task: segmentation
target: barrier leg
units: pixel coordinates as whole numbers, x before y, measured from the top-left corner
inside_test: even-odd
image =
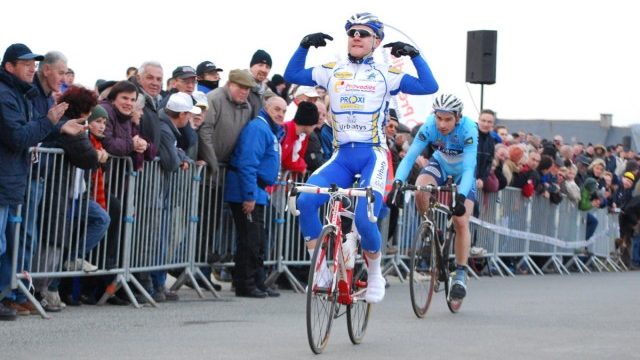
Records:
[[[479,277],[475,271],[468,265],[465,265],[466,269],[467,269],[467,273],[473,277],[473,278],[478,279],[479,279]]]
[[[602,272],[604,270],[602,269],[607,270],[605,264],[599,259],[594,255],[592,255],[585,265],[588,266],[593,266],[598,272]]]
[[[27,300],[33,304],[43,319],[49,319],[51,318],[45,311],[42,307],[39,301],[34,297],[23,283],[22,281],[18,281],[17,284],[18,289],[27,297]]]
[[[571,265],[575,265],[578,270],[582,273],[591,273],[591,270],[581,261],[577,255],[574,255],[567,263],[565,267],[570,268]]]
[[[606,262],[613,271],[618,272],[622,271],[621,270],[619,266],[610,258],[612,257],[607,256],[605,260]]]
[[[495,261],[507,272],[507,274],[513,277],[515,277],[515,275],[503,261],[498,257],[494,257]]]
[[[501,268],[501,267],[496,260],[497,257],[493,256],[489,256],[488,260],[492,266],[488,266],[488,270],[489,276],[492,276],[492,267],[498,271],[498,274],[502,277],[504,278],[505,276]]]
[[[170,289],[172,291],[176,291],[183,285],[188,281],[193,285],[193,288],[197,293],[200,298],[205,298],[200,287],[195,280],[193,274],[189,268],[185,268],[184,270],[178,277]]]
[[[272,272],[267,278],[265,282],[266,286],[271,286],[277,279],[281,274],[284,274],[295,292],[298,293],[305,293],[306,290],[291,272],[287,266],[283,265],[281,269]]]
[[[401,283],[404,283],[404,276],[405,276],[400,269],[397,262],[396,261],[396,256],[391,256],[393,257],[389,258],[382,272],[382,275],[385,276],[391,273],[395,273],[399,279]]]
[[[280,268],[280,266],[270,273],[265,282],[268,287],[273,285],[280,275],[284,274],[295,292],[298,293],[305,293],[306,291],[305,289],[299,282],[291,272],[287,266],[287,265],[282,264]]]
[[[555,269],[560,275],[564,275],[565,273],[570,276],[570,272],[567,269],[562,263],[556,255],[552,255],[542,268],[543,270],[548,268],[551,265],[553,265]]]
[[[215,298],[219,298],[220,297],[216,290],[213,287],[210,280],[204,275],[200,269],[200,268],[196,267],[194,272],[193,273],[194,276],[202,280],[207,288],[208,291],[212,293]],[[196,280],[194,287],[196,288],[200,288]]]

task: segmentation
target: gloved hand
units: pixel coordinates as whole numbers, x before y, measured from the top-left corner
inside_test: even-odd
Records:
[[[308,50],[311,46],[317,47],[315,48],[326,46],[326,40],[333,40],[332,36],[322,33],[313,33],[315,34],[310,34],[304,37],[301,41],[300,46]]]
[[[396,207],[402,209],[404,205],[404,194],[402,190],[402,185],[403,185],[402,181],[398,180],[394,180],[394,182],[391,190],[387,196],[387,201],[386,203],[388,207]]]
[[[394,42],[386,44],[382,47],[387,48],[391,47],[391,54],[396,57],[407,56],[414,58],[420,54],[418,50],[412,45],[401,42]]]
[[[465,202],[466,198],[465,196],[461,194],[457,194],[455,200],[456,203],[453,209],[452,214],[459,217],[464,215],[466,211]]]

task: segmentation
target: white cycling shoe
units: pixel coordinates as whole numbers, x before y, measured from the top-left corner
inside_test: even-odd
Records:
[[[386,282],[382,274],[378,273],[379,274],[370,274],[367,280],[367,289],[365,295],[365,299],[367,303],[378,303],[382,301],[385,295],[385,288]]]

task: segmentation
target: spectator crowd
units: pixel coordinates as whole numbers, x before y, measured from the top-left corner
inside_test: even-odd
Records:
[[[237,231],[236,248],[234,254],[233,288],[237,296],[263,298],[280,296],[277,289],[265,285],[264,247],[267,237],[264,228],[264,213],[269,205],[269,187],[277,181],[280,173],[289,172],[301,180],[323,165],[333,154],[332,114],[326,89],[287,83],[279,73],[270,76],[273,60],[267,51],[260,49],[246,62],[229,71],[226,83],[220,84],[220,73],[225,71],[209,60],[177,67],[167,76],[160,62],[149,61],[128,69],[121,80],[98,80],[91,89],[74,83],[75,72],[68,67],[68,59],[59,50],[36,55],[25,44],[13,44],[5,50],[0,71],[0,292],[10,285],[14,224],[12,220],[18,205],[23,205],[31,215],[44,206],[52,215],[40,221],[42,227],[61,229],[50,235],[69,260],[62,265],[65,270],[94,271],[98,268],[85,257],[102,241],[111,244],[107,249],[116,249],[122,206],[117,194],[110,194],[104,181],[110,170],[108,163],[110,156],[130,157],[135,169],[141,169],[146,162],[158,159],[163,172],[170,174],[203,165],[212,177],[224,166],[224,201],[231,210]],[[587,213],[587,240],[594,232],[598,222],[589,210],[603,208],[619,214],[621,232],[616,244],[625,263],[631,266],[640,265],[640,254],[631,251],[637,231],[640,202],[638,154],[620,144],[609,145],[576,143],[567,144],[560,135],[545,140],[533,133],[501,126],[494,111],[483,109],[477,119],[479,134],[476,186],[486,193],[496,192],[508,186],[521,189],[523,197],[541,196],[556,204],[568,200]],[[36,287],[37,296],[46,311],[61,311],[67,304],[95,303],[109,281],[98,282],[90,291],[76,294],[59,279],[50,279]],[[383,124],[392,172],[405,155],[419,126],[409,129],[399,120],[400,109],[389,108]],[[42,184],[28,170],[33,166],[45,166],[29,153],[32,147],[61,148],[65,154],[65,162],[59,167],[46,169],[58,183],[74,183],[76,191],[71,197],[56,184]],[[56,201],[78,202],[72,215],[85,221],[86,242],[82,251],[73,251],[63,227],[47,224],[66,217],[52,213],[62,207]],[[142,284],[155,301],[176,301],[179,296],[167,288],[167,271],[153,271],[139,275]],[[0,304],[0,320],[13,320],[18,315],[36,314],[38,310],[18,291],[9,291]],[[387,254],[394,251],[398,209],[390,202],[387,207],[390,227]],[[428,148],[417,160],[408,181],[413,183],[431,155]],[[44,187],[64,192],[57,196],[42,198],[28,194]],[[107,254],[107,267],[118,265],[120,253],[112,251]],[[23,258],[31,262],[32,246],[43,239],[33,239],[27,234],[30,244]],[[128,301],[115,293],[108,303],[124,306]],[[71,179],[65,179],[71,166],[78,172]]]

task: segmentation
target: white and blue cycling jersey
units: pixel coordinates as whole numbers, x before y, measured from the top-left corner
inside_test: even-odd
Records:
[[[438,86],[425,60],[420,56],[413,57],[412,62],[417,70],[418,78],[405,74],[386,64],[377,64],[371,56],[358,63],[347,61],[304,69],[308,49],[299,46],[289,62],[284,74],[285,80],[291,83],[310,86],[320,85],[325,87],[330,98],[329,120],[333,131],[334,146],[338,149],[329,160],[314,172],[307,183],[323,187],[333,183],[342,188],[352,186],[356,174],[361,174],[359,186],[371,186],[375,192],[374,214],[377,215],[382,205],[382,197],[387,179],[388,163],[386,153],[386,138],[384,130],[390,97],[401,91],[408,94],[422,95],[431,94],[437,91]],[[305,239],[315,239],[320,233],[322,226],[318,213],[320,206],[328,200],[328,196],[301,194],[297,202],[300,213],[300,227]],[[380,250],[381,238],[375,223],[368,222],[366,202],[358,202],[355,222],[362,239],[363,249],[373,252]]]
[[[390,97],[401,91],[407,94],[422,95],[436,93],[438,86],[425,60],[420,55],[412,59],[418,74],[418,78],[403,73],[398,69],[385,64],[376,63],[372,56],[359,63],[354,63],[347,60],[340,62],[334,62],[311,68],[303,69],[308,50],[300,47],[290,61],[284,75],[285,79],[292,83],[311,86],[320,85],[326,88],[330,98],[330,109],[329,120],[334,134],[334,144],[338,147],[348,143],[362,143],[387,148],[384,128],[386,120],[385,115],[387,111]]]
[[[438,131],[434,114],[431,114],[419,129],[413,142],[406,155],[398,166],[395,175],[396,179],[404,182],[417,158],[428,145],[433,151],[432,160],[436,160],[437,166],[432,171],[428,172],[439,180],[445,179],[447,175],[451,175],[459,186],[459,192],[466,197],[475,190],[475,171],[477,159],[478,133],[477,124],[464,115],[449,134],[444,135]],[[429,166],[435,167],[430,162]]]

